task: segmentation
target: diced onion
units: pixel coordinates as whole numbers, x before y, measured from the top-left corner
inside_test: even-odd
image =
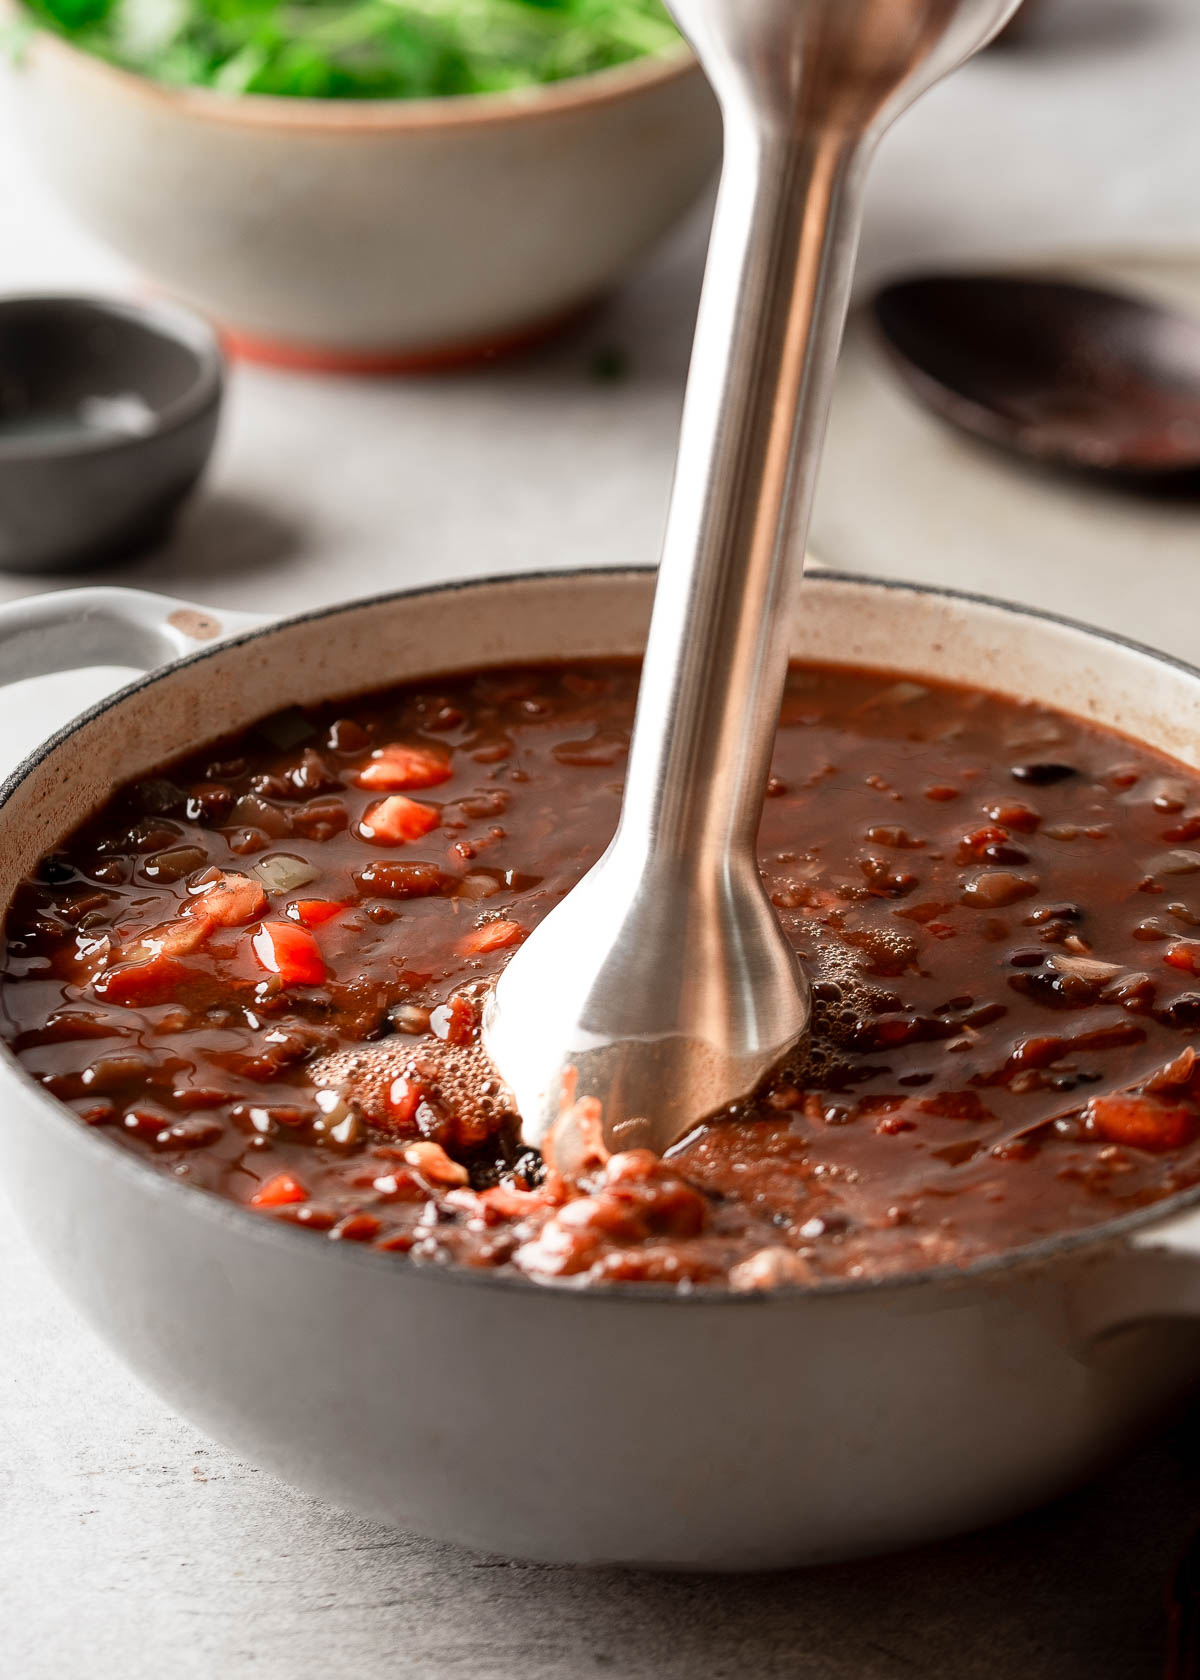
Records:
[[[398,1004],[390,1011],[390,1019],[397,1031],[411,1035],[423,1035],[430,1030],[430,1009],[418,1005],[406,1004]]]
[[[225,826],[234,827],[239,826],[259,829],[265,834],[278,839],[288,834],[291,826],[289,814],[285,810],[256,794],[246,794],[240,797],[225,820]]]
[[[305,860],[286,854],[270,854],[252,865],[252,871],[270,893],[279,894],[293,891],[317,879],[319,871]]]
[[[1087,982],[1103,983],[1113,979],[1123,972],[1122,965],[1087,956],[1069,956],[1056,953],[1050,957],[1050,964],[1062,975]]]
[[[1191,1046],[1183,1048],[1179,1055],[1156,1072],[1144,1085],[1143,1090],[1150,1093],[1177,1088],[1189,1082],[1192,1076],[1196,1061],[1196,1054]]]
[[[474,900],[481,900],[491,897],[501,891],[501,885],[492,874],[481,871],[473,871],[462,877],[458,889],[459,896]]]
[[[929,692],[928,688],[920,684],[904,679],[893,684],[876,695],[875,704],[880,705],[903,704],[911,703],[926,696]]]
[[[299,707],[291,706],[261,721],[257,726],[258,732],[277,748],[285,751],[313,737],[316,732],[315,726]]]
[[[1178,778],[1158,778],[1141,796],[1161,805],[1163,809],[1180,811],[1185,809],[1191,797],[1191,790],[1188,783]]]
[[[316,1094],[316,1101],[322,1117],[313,1123],[313,1131],[319,1137],[326,1137],[338,1146],[346,1146],[356,1142],[361,1134],[361,1120],[353,1102],[337,1089],[323,1089]]]
[[[1006,738],[1006,746],[1009,750],[1020,751],[1032,748],[1042,748],[1059,743],[1062,738],[1062,726],[1051,717],[1033,717],[1024,720]]]
[[[1147,872],[1151,875],[1179,875],[1200,872],[1200,852],[1184,849],[1177,849],[1158,856],[1149,864]]]

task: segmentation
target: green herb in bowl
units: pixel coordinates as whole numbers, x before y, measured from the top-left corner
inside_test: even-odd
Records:
[[[678,43],[678,35],[659,0],[25,0],[32,19],[105,60],[167,84],[205,86],[225,93],[348,99],[420,98],[487,93],[564,80],[666,50]]]

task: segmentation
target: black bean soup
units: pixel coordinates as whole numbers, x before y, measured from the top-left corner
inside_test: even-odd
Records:
[[[585,662],[449,677],[306,711],[288,711],[128,787],[41,864],[10,910],[2,984],[3,1032],[23,1066],[81,1119],[183,1181],[330,1240],[365,1244],[415,1263],[508,1269],[541,1281],[712,1284],[748,1289],[959,1264],[1113,1218],[1200,1181],[1200,1079],[1191,1042],[1200,1028],[1200,778],[1153,752],[1076,719],[972,690],[842,667],[795,666],[789,678],[759,842],[763,877],[785,928],[815,979],[816,1023],[806,1055],[748,1105],[702,1123],[661,1161],[638,1149],[597,1161],[569,1181],[520,1144],[513,1116],[477,1045],[480,999],[512,951],[600,853],[615,827],[638,673],[632,662]]]

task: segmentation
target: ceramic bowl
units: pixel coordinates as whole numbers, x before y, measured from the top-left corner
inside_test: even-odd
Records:
[[[0,298],[0,568],[24,572],[67,570],[117,557],[158,536],[204,469],[215,437],[222,394],[222,359],[215,335],[202,319],[173,305],[142,306],[82,296],[53,295]]]
[[[687,49],[532,90],[434,100],[343,101],[224,95],[209,90],[168,87],[117,69],[47,33],[36,32],[13,73],[18,121],[32,156],[64,201],[90,229],[171,293],[203,310],[227,331],[235,347],[289,364],[365,370],[427,366],[472,359],[538,336],[603,292],[695,200],[720,158],[720,121],[714,97]],[[0,0],[0,15],[14,16],[15,0]]]

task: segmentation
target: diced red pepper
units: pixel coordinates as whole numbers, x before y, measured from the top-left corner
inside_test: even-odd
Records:
[[[1200,975],[1200,941],[1176,941],[1164,952],[1164,962],[1190,975]]]
[[[262,967],[279,976],[284,985],[316,985],[325,981],[327,970],[316,941],[311,933],[293,923],[272,921],[263,923],[253,939],[253,950]]]
[[[309,1199],[309,1191],[289,1172],[280,1172],[262,1183],[250,1198],[249,1205],[256,1208],[274,1208],[305,1202]]]
[[[430,1014],[430,1027],[436,1037],[448,1043],[462,1045],[473,1042],[478,1029],[478,1012],[472,1001],[461,994],[455,994],[445,1003],[435,1008]]]
[[[391,744],[376,752],[355,778],[360,786],[368,789],[389,792],[432,787],[449,779],[453,770],[445,755],[430,748]]]
[[[919,1023],[911,1017],[894,1015],[880,1015],[872,1025],[871,1034],[874,1048],[887,1048],[901,1046],[919,1037]]]
[[[918,1129],[918,1121],[913,1117],[917,1105],[903,1105],[895,1111],[886,1113],[877,1121],[874,1130],[881,1135],[898,1135]]]
[[[127,1108],[122,1118],[122,1125],[127,1130],[145,1141],[153,1143],[166,1131],[170,1124],[171,1118],[168,1112],[152,1103],[145,1102],[134,1104]]]
[[[115,956],[119,963],[141,963],[161,956],[176,958],[190,954],[199,948],[211,932],[215,923],[201,913],[188,919],[157,924],[144,932],[134,941],[118,947]]]
[[[378,844],[396,845],[421,838],[440,825],[440,813],[433,807],[410,799],[402,794],[395,794],[377,802],[368,808],[359,826],[359,831],[363,837]]]
[[[116,1114],[115,1106],[110,1100],[106,1099],[98,1103],[94,1103],[78,1110],[79,1116],[86,1124],[94,1126],[108,1124],[112,1122]]]
[[[417,1110],[424,1098],[424,1093],[419,1084],[400,1075],[392,1082],[387,1095],[387,1110],[389,1122],[398,1127],[405,1127],[412,1124]]]
[[[985,813],[991,821],[1011,831],[1031,833],[1037,829],[1041,821],[1040,813],[1023,801],[1005,799],[995,802],[984,807]]]
[[[452,882],[452,878],[448,876],[433,862],[406,862],[376,858],[354,874],[356,886],[373,896],[386,899],[403,899],[440,895]]]
[[[482,954],[510,947],[524,939],[526,930],[518,923],[511,920],[497,920],[474,929],[462,940],[460,948],[464,954]]]
[[[141,961],[118,964],[102,973],[93,984],[95,992],[107,1001],[126,1007],[142,1007],[166,1002],[174,995],[179,985],[188,975],[188,968],[163,952]]]
[[[902,919],[924,925],[935,921],[952,907],[947,901],[930,901],[894,909],[891,914]]]
[[[205,917],[212,923],[223,926],[247,925],[267,909],[267,896],[261,884],[247,876],[239,873],[222,873],[216,881],[209,885],[185,907],[185,914]]]
[[[381,1221],[374,1216],[363,1212],[356,1212],[346,1216],[334,1227],[330,1234],[334,1239],[359,1242],[372,1242],[382,1229]]]
[[[314,899],[310,900],[298,900],[288,905],[286,913],[289,917],[307,928],[321,925],[342,913],[348,907],[341,902]]]
[[[467,1168],[452,1159],[443,1147],[435,1142],[426,1140],[414,1143],[404,1151],[404,1159],[427,1183],[437,1186],[461,1186],[468,1184],[469,1176]]]
[[[1113,1143],[1150,1151],[1164,1151],[1182,1147],[1193,1139],[1198,1129],[1198,1116],[1183,1104],[1162,1102],[1151,1097],[1127,1094],[1091,1098],[1082,1113],[1087,1129]]]
[[[1006,842],[1009,837],[1006,829],[996,826],[986,826],[962,835],[957,846],[957,861],[964,865],[982,860],[986,857],[988,848]]]
[[[520,1190],[499,1183],[481,1192],[478,1199],[488,1209],[500,1218],[509,1219],[519,1219],[546,1205],[549,1199],[544,1189]]]

